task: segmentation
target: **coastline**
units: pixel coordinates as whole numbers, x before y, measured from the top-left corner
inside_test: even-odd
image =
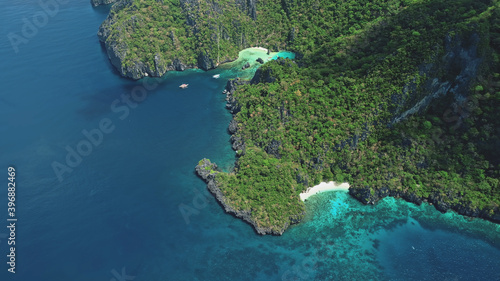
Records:
[[[255,49],[262,50],[267,52],[268,50],[268,49],[261,47],[250,47],[247,49]]]
[[[350,187],[349,183],[344,183],[326,182],[309,188],[305,191],[298,195],[303,202],[311,196],[321,192],[339,190],[344,191],[348,191],[349,195],[360,202],[365,205],[374,204],[378,201],[388,196],[395,198],[400,198],[408,202],[415,203],[418,207],[423,202],[431,203],[437,210],[443,213],[451,209],[457,213],[472,218],[476,217],[488,220],[495,223],[500,223],[500,215],[488,213],[482,210],[475,209],[470,206],[462,206],[459,204],[450,205],[442,201],[442,198],[432,195],[426,198],[421,198],[414,193],[399,191],[395,192],[386,188],[377,189],[373,190],[367,187],[360,187],[354,186]],[[238,123],[234,118],[235,114],[240,110],[236,99],[233,95],[239,85],[250,83],[250,81],[245,81],[237,78],[228,80],[225,90],[223,92],[226,96],[226,107],[231,113],[233,117],[229,125],[228,130],[231,135],[231,144],[234,150],[244,154],[246,149],[244,139],[236,134],[238,130]],[[198,174],[207,184],[208,189],[212,192],[227,213],[231,213],[252,225],[257,233],[261,235],[271,234],[274,235],[282,235],[289,225],[285,226],[278,231],[259,227],[249,214],[242,211],[235,210],[228,205],[225,198],[218,188],[215,180],[206,180],[197,170]],[[294,220],[289,224],[299,223],[300,219]]]
[[[309,187],[306,191],[299,194],[300,198],[303,202],[307,200],[310,197],[319,193],[330,191],[346,191],[346,193],[349,189],[349,183],[341,183],[339,184],[333,181],[329,181],[331,182],[322,182],[318,185],[311,187]]]

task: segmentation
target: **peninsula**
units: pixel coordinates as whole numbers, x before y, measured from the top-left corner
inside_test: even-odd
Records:
[[[146,76],[162,76],[166,71],[190,68],[211,69],[236,58],[240,50],[253,46],[261,46],[272,51],[289,50],[296,53],[296,60],[280,59],[263,64],[249,80],[229,80],[225,91],[228,108],[234,116],[229,126],[232,144],[238,156],[234,170],[227,173],[218,170],[216,165],[204,158],[195,169],[225,209],[248,222],[261,234],[282,234],[291,224],[301,222],[305,209],[300,194],[321,182],[350,182],[349,194],[366,204],[373,204],[385,196],[399,197],[417,204],[427,201],[443,212],[451,209],[461,214],[500,222],[500,3],[496,0],[446,0],[359,1],[295,0],[272,1],[234,0],[121,0],[115,3],[98,33],[112,63],[122,75],[134,79]]]

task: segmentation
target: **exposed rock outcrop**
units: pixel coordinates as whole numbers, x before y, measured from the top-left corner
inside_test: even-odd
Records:
[[[432,62],[421,66],[420,76],[429,77],[418,89],[414,81],[404,87],[403,93],[393,95],[393,103],[397,105],[394,111],[394,116],[389,125],[400,122],[412,115],[421,113],[437,99],[451,94],[451,103],[444,106],[456,110],[463,110],[455,113],[462,119],[467,117],[468,112],[462,112],[467,108],[464,104],[467,100],[471,84],[476,78],[480,65],[483,60],[478,53],[478,46],[480,39],[478,34],[474,33],[465,38],[457,36],[453,37],[447,36],[445,40],[445,53],[441,58],[437,58]],[[364,204],[374,204],[379,200],[388,196],[400,198],[419,205],[424,201],[433,204],[438,211],[445,212],[451,209],[462,215],[483,218],[500,224],[500,208],[493,209],[489,207],[481,210],[467,202],[461,201],[457,194],[442,194],[441,191],[431,194],[427,197],[421,197],[412,192],[400,190],[391,190],[386,187],[376,189],[367,186],[350,188],[349,193]]]
[[[240,7],[240,9],[244,12],[246,12],[248,16],[249,16],[254,20],[258,19],[257,18],[256,9],[256,4],[257,0],[236,0],[236,2]]]
[[[235,134],[238,129],[238,125],[237,121],[233,118],[230,122],[230,123],[228,127],[228,132],[231,134]]]
[[[116,2],[120,0],[91,0],[91,2],[92,6],[97,7],[95,6],[104,5],[108,5]]]
[[[152,66],[138,59],[130,61],[126,65],[124,62],[128,52],[130,52],[129,47],[125,44],[123,40],[117,40],[122,36],[121,34],[126,29],[124,25],[135,25],[135,23],[142,21],[133,15],[127,22],[122,22],[122,28],[117,28],[115,25],[115,19],[114,15],[120,10],[132,4],[133,0],[122,0],[114,4],[108,17],[101,25],[97,34],[99,39],[104,45],[109,58],[112,65],[119,71],[121,75],[134,79],[139,79],[146,76],[161,77],[168,71],[182,71],[189,68],[194,68],[198,66],[191,64],[187,64],[178,59],[171,61],[166,61],[160,53],[155,53]],[[115,36],[111,37],[112,29],[113,25]]]
[[[266,83],[271,83],[275,81],[277,79],[276,78],[272,76],[272,69],[268,68],[264,70],[261,69],[263,68],[258,68],[255,74],[251,80],[250,82],[251,84]]]
[[[397,198],[401,198],[408,202],[414,203],[418,205],[422,204],[423,202],[427,202],[435,206],[437,210],[444,213],[450,210],[456,211],[459,214],[471,217],[477,217],[489,220],[500,224],[500,209],[493,212],[486,209],[482,210],[474,208],[469,205],[459,204],[460,203],[454,204],[447,203],[447,198],[438,192],[430,194],[428,198],[423,198],[411,192],[397,191],[385,187],[378,189],[371,189],[368,186],[364,188],[349,188],[349,194],[364,204],[374,204],[378,201],[388,196]]]
[[[232,79],[227,81],[226,87],[223,93],[226,94],[226,103],[227,101],[226,108],[233,114],[235,114],[239,112],[241,108],[238,104],[236,99],[235,99],[233,95],[238,85],[248,84],[249,82],[243,80],[239,78],[235,78],[237,79]]]
[[[206,52],[203,52],[199,54],[198,59],[198,66],[200,69],[207,70],[215,68],[215,66],[214,61],[210,58]]]
[[[282,158],[281,157],[281,154],[279,153],[281,146],[281,142],[274,139],[263,149],[265,150],[267,154],[271,155],[278,159]]]
[[[236,99],[233,95],[238,85],[248,84],[250,82],[238,78],[232,79],[227,81],[226,88],[223,93],[226,94],[226,102],[227,100],[226,108],[233,114],[233,118],[230,123],[228,129],[232,136],[231,135],[230,142],[231,140],[233,150],[239,151],[239,156],[244,155],[245,151],[245,143],[243,138],[237,134],[238,124],[236,120],[234,119],[234,115],[239,112],[241,107],[238,103]]]
[[[105,4],[116,2],[113,6],[107,18],[101,25],[97,34],[99,39],[104,45],[111,63],[118,71],[121,75],[133,79],[139,79],[146,76],[161,77],[168,71],[181,71],[191,68],[199,68],[205,70],[215,69],[219,64],[235,60],[238,56],[226,54],[220,58],[212,51],[213,47],[206,46],[201,49],[195,49],[191,50],[192,59],[188,59],[189,55],[184,55],[185,58],[178,57],[173,59],[163,52],[154,53],[151,58],[144,57],[144,54],[140,55],[135,53],[133,46],[129,46],[126,39],[130,37],[130,32],[134,32],[136,28],[143,25],[143,19],[139,16],[133,14],[129,17],[121,18],[118,21],[118,16],[122,10],[126,8],[133,12],[136,7],[132,5],[134,0],[92,0],[92,5]],[[180,7],[185,10],[186,22],[186,26],[195,37],[199,34],[198,16],[193,12],[198,6],[198,1],[184,0],[180,2]],[[249,1],[242,2],[242,10],[248,11],[251,15],[255,8],[255,1]],[[209,2],[212,11],[216,13],[222,14],[223,10],[217,2]],[[177,44],[180,39],[176,37],[175,33],[172,30],[167,37],[171,44]],[[230,41],[234,39],[229,37],[226,31],[221,30],[220,34],[213,34],[223,40]]]
[[[207,187],[227,213],[233,214],[237,217],[242,219],[252,225],[257,233],[263,235],[268,234],[281,235],[287,229],[288,225],[278,230],[263,227],[259,226],[257,222],[255,222],[251,216],[251,210],[237,210],[231,205],[230,201],[223,193],[219,187],[216,180],[216,176],[220,171],[220,170],[215,163],[211,163],[209,159],[202,159],[195,168],[197,175],[201,178],[207,183]]]
[[[433,63],[422,65],[420,71],[420,76],[428,76],[432,73],[446,73],[447,75],[443,77],[430,77],[419,90],[423,95],[418,95],[415,82],[410,83],[404,88],[403,93],[399,94],[393,96],[393,102],[398,105],[393,119],[392,124],[400,122],[411,115],[423,112],[429,106],[433,100],[444,96],[449,93],[453,94],[454,99],[457,104],[456,108],[460,108],[465,100],[472,80],[475,79],[482,59],[478,55],[477,48],[479,41],[479,35],[475,33],[466,38],[462,38],[457,35],[455,37],[447,36],[445,39],[445,54],[441,59],[437,60]],[[400,113],[403,108],[408,107],[407,104],[411,104],[410,108]]]

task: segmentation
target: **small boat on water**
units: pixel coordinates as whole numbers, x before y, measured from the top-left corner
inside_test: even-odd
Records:
[[[217,74],[212,76],[215,80],[216,79],[220,78],[220,74]]]
[[[180,88],[184,89],[188,87],[188,84],[183,84],[179,86]]]

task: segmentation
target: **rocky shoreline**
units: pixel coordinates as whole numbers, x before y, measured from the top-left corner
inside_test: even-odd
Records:
[[[431,194],[428,198],[423,198],[409,192],[391,190],[388,188],[384,188],[377,190],[372,194],[369,187],[363,188],[351,188],[349,190],[349,194],[360,202],[366,205],[370,204],[374,204],[378,201],[388,196],[402,199],[408,202],[420,205],[424,202],[431,204],[439,211],[444,213],[451,209],[461,215],[485,219],[496,223],[500,223],[500,209],[492,213],[486,210],[480,210],[469,205],[448,203],[445,198],[438,193]],[[234,115],[227,129],[231,135],[232,148],[240,155],[245,154],[245,143],[244,139],[236,134],[238,128],[238,124],[234,117],[235,114],[239,112],[241,108],[233,94],[239,85],[250,84],[256,84],[260,82],[270,82],[274,81],[272,73],[264,72],[259,68],[250,82],[238,78],[229,80],[223,93],[226,95],[226,108]],[[236,217],[241,218],[251,224],[259,234],[275,234],[280,235],[285,231],[288,226],[278,232],[273,232],[272,230],[259,228],[251,218],[250,212],[236,211],[226,203],[226,200],[216,183],[215,176],[209,178],[203,171],[203,164],[200,169],[198,164],[196,170],[198,175],[207,182],[207,187],[216,197],[218,201],[228,213],[233,213]],[[211,165],[217,166],[211,162],[205,163],[204,161],[204,166]],[[299,220],[294,223],[299,223]]]
[[[195,169],[197,175],[201,178],[207,183],[207,187],[209,191],[213,194],[220,205],[224,208],[225,212],[229,213],[243,220],[253,226],[253,227],[258,234],[264,235],[269,234],[278,235],[282,235],[284,231],[288,228],[288,225],[281,229],[277,231],[270,228],[260,227],[257,222],[252,219],[250,210],[237,210],[233,208],[230,204],[228,199],[224,195],[222,191],[221,191],[215,178],[218,173],[221,172],[215,163],[210,162],[210,160],[206,159],[202,159],[198,164]]]
[[[434,206],[439,211],[443,213],[452,210],[461,215],[474,218],[480,218],[488,220],[495,223],[500,223],[500,209],[492,213],[487,210],[480,210],[477,208],[473,208],[469,205],[459,204],[461,203],[452,204],[448,203],[439,193],[430,194],[428,198],[422,198],[410,192],[396,191],[385,188],[375,190],[373,194],[371,192],[369,187],[365,188],[351,188],[348,193],[354,198],[364,204],[374,204],[378,201],[388,196],[402,199],[408,202],[420,205],[424,202],[426,202]]]
[[[236,135],[238,128],[238,124],[234,117],[239,112],[241,108],[233,94],[236,90],[237,86],[247,84],[251,82],[243,80],[239,78],[235,79],[231,79],[227,82],[225,90],[223,92],[226,96],[226,107],[232,115],[232,119],[229,124],[228,131],[231,135],[230,142],[231,140],[232,148],[237,152],[238,156],[245,155],[245,142],[243,138]]]
[[[91,3],[93,7],[95,7],[101,5],[108,5],[116,2],[119,0],[91,0]]]
[[[479,34],[473,32],[468,36],[446,36],[444,54],[434,62],[421,65],[421,75],[428,77],[424,87],[426,96],[419,96],[415,91],[415,85],[409,84],[404,88],[402,95],[394,96],[399,108],[393,113],[394,117],[390,123],[391,126],[409,116],[423,111],[433,100],[446,94],[452,94],[456,106],[450,105],[450,108],[454,108],[456,114],[462,118],[466,115],[457,111],[468,106],[463,104],[468,101],[468,93],[471,84],[478,75],[480,65],[484,59],[478,52],[477,47],[480,41]],[[406,201],[419,205],[425,202],[435,206],[437,210],[443,213],[452,210],[463,216],[482,218],[500,224],[500,208],[480,210],[464,202],[460,203],[461,198],[454,194],[441,194],[438,190],[425,198],[412,193],[399,190],[391,190],[386,187],[374,190],[372,195],[370,187],[350,188],[349,194],[364,204],[373,204],[387,196],[404,199]],[[406,93],[412,97],[414,106],[404,111],[402,110]],[[444,79],[431,71],[435,67],[434,72],[456,73],[456,77],[448,77]]]
[[[205,70],[215,69],[218,65],[236,60],[238,58],[226,58],[218,64],[206,53],[200,53],[197,58],[197,64],[183,62],[181,59],[177,58],[170,62],[165,61],[160,53],[154,54],[154,65],[147,64],[142,61],[137,60],[130,64],[124,64],[125,59],[129,48],[122,40],[116,40],[110,37],[113,24],[115,24],[115,16],[118,11],[130,4],[131,0],[121,0],[112,6],[110,13],[104,22],[100,26],[97,34],[99,40],[104,46],[111,64],[115,67],[122,76],[136,80],[145,77],[161,77],[168,71],[183,71],[187,69],[193,69],[197,68]]]
[[[256,232],[261,235],[271,234],[272,235],[282,235],[289,226],[289,223],[278,229],[267,228],[259,226],[257,222],[252,219],[250,210],[236,210],[230,205],[228,200],[221,191],[215,178],[217,173],[221,171],[220,170],[215,163],[211,163],[209,159],[202,159],[195,168],[196,174],[207,183],[207,187],[227,213],[232,214],[237,217],[252,225]],[[258,83],[260,80],[261,73],[259,68],[251,81],[244,80],[239,78],[228,80],[225,89],[222,93],[226,95],[226,107],[231,113],[233,117],[228,126],[228,131],[231,135],[230,140],[232,144],[232,148],[236,151],[238,156],[245,155],[245,140],[236,134],[238,130],[238,124],[234,117],[240,110],[241,108],[233,94],[236,90],[238,86],[253,83]],[[292,218],[291,223],[298,223],[302,220]],[[268,72],[266,76],[271,76]]]

